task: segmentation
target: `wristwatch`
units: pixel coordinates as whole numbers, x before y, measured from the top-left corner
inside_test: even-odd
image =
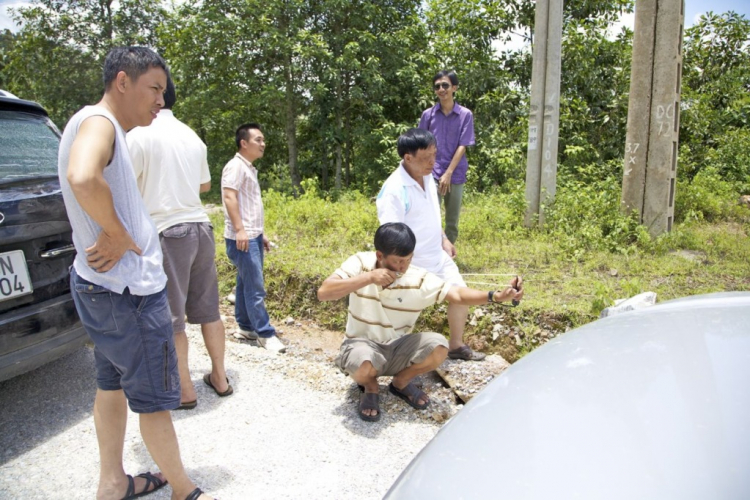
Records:
[[[494,299],[494,293],[495,295],[496,291],[489,291],[488,294],[488,302],[490,303],[494,303],[493,297]]]

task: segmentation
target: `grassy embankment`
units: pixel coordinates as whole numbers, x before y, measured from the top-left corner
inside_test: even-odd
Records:
[[[522,228],[523,195],[496,194],[467,196],[460,226],[457,262],[463,273],[522,274],[525,280],[526,298],[518,308],[490,306],[504,317],[503,322],[516,335],[501,335],[492,340],[490,317],[482,318],[475,327],[467,327],[469,343],[514,361],[543,342],[548,331],[559,332],[591,321],[615,299],[628,297],[644,291],[656,291],[658,302],[693,294],[721,291],[750,290],[750,217],[732,209],[736,216],[722,222],[697,222],[676,224],[672,232],[655,240],[626,216],[599,213],[618,201],[607,190],[587,193],[558,193],[558,208],[550,213],[545,231]],[[375,204],[359,194],[347,194],[335,202],[307,194],[297,200],[275,192],[264,193],[267,235],[279,246],[266,256],[265,271],[269,310],[277,320],[289,316],[310,320],[332,329],[343,329],[345,322],[345,300],[320,304],[316,297],[317,286],[350,254],[371,249],[377,222]],[[224,252],[222,216],[212,214],[217,236],[217,260],[222,295],[228,293],[234,283],[234,271]],[[418,328],[448,332],[447,322],[440,305],[423,312]],[[468,282],[499,283],[495,286],[481,284],[469,285],[485,290],[497,288],[511,278],[466,276]]]

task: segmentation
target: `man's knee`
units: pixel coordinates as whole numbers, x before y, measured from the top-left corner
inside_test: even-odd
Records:
[[[434,369],[441,364],[447,357],[448,352],[448,348],[441,345],[436,347],[428,357],[427,359],[430,363],[429,364],[430,368]]]
[[[356,380],[360,380],[369,379],[373,378],[377,376],[377,371],[373,365],[371,361],[364,361],[359,367],[351,376]]]

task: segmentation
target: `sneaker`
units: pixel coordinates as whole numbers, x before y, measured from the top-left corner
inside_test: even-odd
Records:
[[[256,332],[252,331],[245,330],[241,328],[237,328],[239,329],[234,332],[234,338],[241,340],[257,340],[259,337]]]
[[[276,335],[266,338],[258,338],[258,344],[262,347],[271,352],[284,353],[286,350],[286,346],[280,341]]]

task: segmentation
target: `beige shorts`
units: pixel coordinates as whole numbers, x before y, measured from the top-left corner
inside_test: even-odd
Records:
[[[393,376],[409,366],[423,361],[438,347],[448,347],[447,339],[443,335],[431,332],[408,334],[387,343],[380,343],[365,339],[356,338],[352,339],[346,338],[334,363],[345,373],[351,376],[366,361],[370,361],[377,372],[378,376]]]

